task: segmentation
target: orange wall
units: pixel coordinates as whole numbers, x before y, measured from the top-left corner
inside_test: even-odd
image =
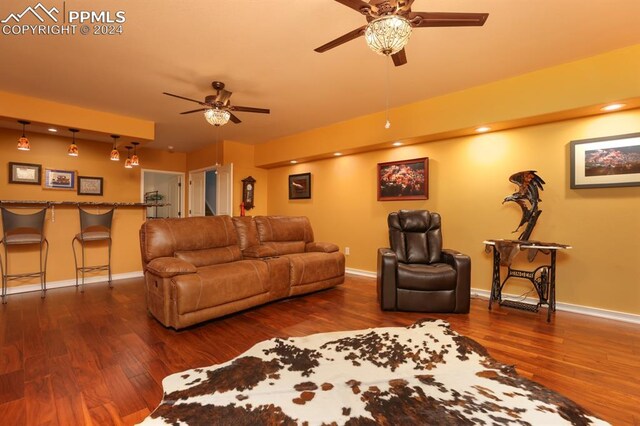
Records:
[[[77,158],[66,156],[66,149],[69,143],[69,137],[27,133],[33,149],[29,153],[16,150],[17,139],[22,133],[12,130],[0,129],[0,179],[0,199],[69,201],[140,202],[140,168],[124,169],[123,161],[113,162],[109,160],[110,144],[78,139],[80,154]],[[77,171],[78,175],[104,177],[104,196],[78,196],[75,191],[44,189],[40,186],[20,184],[8,184],[8,162],[19,162],[41,164],[43,168],[50,168]],[[74,235],[80,231],[77,207],[59,206],[47,212],[46,234],[50,244],[47,279],[50,282],[74,278],[71,242]],[[116,210],[113,225],[113,274],[141,271],[138,237],[138,231],[145,218],[144,208],[121,208]],[[141,167],[158,170],[181,171],[186,170],[186,155],[179,153],[172,154],[158,150],[140,149]],[[32,250],[10,256],[11,272],[31,271],[38,261]],[[89,253],[89,261],[102,254],[105,250],[94,250]],[[88,207],[89,212],[105,212],[106,207],[96,208]],[[21,285],[33,282],[14,281],[9,285]]]

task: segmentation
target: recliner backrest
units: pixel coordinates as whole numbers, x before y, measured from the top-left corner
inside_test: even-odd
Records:
[[[416,263],[429,264],[441,261],[442,247],[441,219],[439,214],[423,210],[401,210],[389,214],[388,219],[390,247],[395,253],[399,261],[405,263]]]

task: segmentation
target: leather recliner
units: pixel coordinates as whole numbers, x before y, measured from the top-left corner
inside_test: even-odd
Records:
[[[470,305],[470,278],[471,264],[470,257],[456,251],[442,248],[441,218],[439,214],[423,210],[402,210],[388,214],[388,220],[390,247],[378,249],[377,268],[377,285],[378,297],[382,310],[394,310],[407,311],[468,313]]]

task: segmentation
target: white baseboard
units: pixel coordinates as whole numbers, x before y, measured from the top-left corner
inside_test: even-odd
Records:
[[[640,315],[608,310],[586,306],[560,302],[556,302],[556,310],[581,314],[631,323],[640,324]],[[350,268],[346,268],[346,273],[352,275],[376,278],[376,273],[374,272]],[[472,296],[477,296],[488,300],[490,295],[490,291],[481,289],[472,288],[471,291]],[[513,294],[503,293],[503,297],[517,300],[521,299],[519,295]],[[521,301],[528,303],[536,304],[539,300],[532,298],[527,298]]]
[[[39,291],[41,290],[40,284],[29,284],[31,285],[26,285],[14,287],[7,287],[7,295]],[[47,282],[47,290],[52,289],[75,286],[75,279],[71,279],[65,280],[51,282]],[[143,277],[143,271],[135,271],[131,272],[112,275],[112,280],[114,281],[118,280]],[[107,275],[99,275],[85,278],[85,284],[102,283],[107,282]]]

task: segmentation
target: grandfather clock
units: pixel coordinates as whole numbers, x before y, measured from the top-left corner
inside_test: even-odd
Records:
[[[254,206],[254,202],[255,184],[256,180],[250,176],[242,180],[242,202],[243,200],[245,210],[251,210]]]

